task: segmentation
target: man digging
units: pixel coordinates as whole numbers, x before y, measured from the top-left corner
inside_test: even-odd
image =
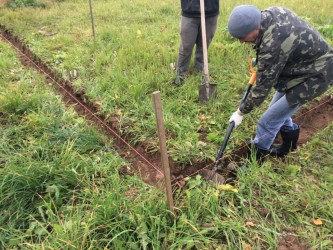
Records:
[[[256,52],[257,70],[256,85],[248,96],[246,101],[240,105],[230,118],[236,126],[240,125],[244,115],[260,105],[269,94],[273,87],[276,91],[269,106],[258,121],[255,137],[249,145],[247,159],[255,159],[260,165],[263,161],[264,156],[269,154],[274,156],[281,157],[296,149],[296,144],[299,136],[300,128],[291,118],[304,104],[323,94],[333,82],[333,49],[317,30],[290,10],[283,7],[271,7],[261,11],[253,5],[241,5],[234,8],[229,16],[228,27],[230,34],[241,42],[253,43]],[[279,132],[282,138],[282,144],[276,147],[272,146],[274,139]],[[246,165],[235,167],[236,170]]]

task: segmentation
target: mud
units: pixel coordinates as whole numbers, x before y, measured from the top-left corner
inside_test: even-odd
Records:
[[[311,248],[305,243],[300,242],[300,241],[296,236],[292,235],[287,235],[279,239],[277,250],[310,250]]]
[[[125,159],[131,164],[130,168],[122,166],[119,170],[121,174],[128,175],[138,175],[148,184],[153,186],[162,187],[163,181],[163,175],[161,159],[159,153],[149,153],[149,145],[145,142],[141,142],[134,146],[129,145],[124,138],[119,137],[119,130],[118,117],[112,117],[107,119],[102,115],[95,115],[101,113],[97,102],[90,102],[83,90],[79,91],[75,91],[70,81],[66,80],[58,73],[44,63],[17,37],[4,27],[0,25],[0,31],[2,40],[10,44],[16,51],[23,65],[33,68],[46,77],[47,84],[53,85],[58,92],[62,97],[64,104],[74,108],[79,115],[83,116],[97,128],[104,133],[112,140],[112,145],[121,157]],[[333,120],[333,101],[332,96],[325,96],[319,100],[315,101],[308,105],[296,114],[294,121],[301,126],[300,137],[298,143],[298,147],[300,147],[308,142],[318,131],[323,129],[329,125]],[[180,166],[171,159],[169,159],[170,168],[172,176],[172,181],[175,186],[182,186],[184,177],[191,176],[201,173],[207,173],[207,169],[211,169],[214,163],[209,161],[199,161],[193,158],[188,166]],[[224,156],[218,172],[226,180],[234,178],[233,174],[225,170],[227,165],[231,161],[240,161],[247,151],[245,145],[230,154]],[[276,141],[279,142],[279,137]]]

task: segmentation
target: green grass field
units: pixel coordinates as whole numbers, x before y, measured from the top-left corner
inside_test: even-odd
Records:
[[[233,7],[245,1],[222,1],[217,34],[209,50],[209,69],[212,82],[218,84],[218,99],[206,105],[198,105],[198,86],[201,82],[201,74],[194,74],[187,78],[184,86],[177,88],[171,85],[176,73],[170,70],[169,64],[176,61],[179,42],[180,2],[170,0],[161,2],[141,0],[135,4],[125,1],[96,1],[93,6],[96,40],[92,38],[89,4],[84,1],[67,1],[51,3],[45,8],[1,9],[0,22],[24,40],[29,46],[43,61],[63,74],[67,78],[76,69],[80,76],[72,83],[77,91],[84,90],[92,101],[99,104],[103,113],[108,117],[113,116],[118,117],[121,125],[121,135],[131,134],[132,144],[142,141],[149,141],[151,150],[157,150],[158,146],[151,95],[156,90],[161,90],[168,142],[169,155],[180,164],[186,163],[195,158],[206,159],[215,157],[216,149],[221,142],[228,125],[228,119],[239,103],[250,75],[249,68],[249,59],[255,55],[250,46],[241,44],[230,37],[225,29],[228,15]],[[327,39],[332,42],[332,3],[327,0],[327,4],[305,1],[281,2],[278,3],[294,9],[326,34]],[[242,131],[237,131],[227,151],[240,146],[254,134],[256,121],[264,109],[264,106],[245,118]],[[203,144],[201,142],[197,131],[199,127],[204,129],[207,135]],[[272,2],[253,1],[262,9]],[[47,33],[56,33],[48,37]],[[203,115],[206,120],[199,120]]]
[[[117,168],[128,165],[114,150],[109,142],[73,110],[65,107],[52,87],[47,85],[43,76],[21,65],[16,52],[5,43],[0,42],[0,249],[278,249],[286,241],[301,249],[333,249],[333,224],[332,125],[318,133],[309,143],[289,156],[285,161],[274,160],[266,162],[262,167],[253,166],[250,171],[240,174],[231,187],[225,185],[216,189],[198,176],[187,180],[187,189],[178,190],[175,194],[176,218],[168,210],[163,192],[147,185],[135,177],[119,176]],[[200,106],[197,90],[202,78],[199,74],[192,74],[180,88],[171,84],[175,74],[168,65],[176,61],[179,42],[180,1],[127,0],[117,1],[97,0],[93,2],[96,40],[92,36],[88,1],[79,0],[47,2],[44,8],[0,8],[0,22],[20,38],[47,64],[63,74],[64,78],[69,79],[70,73],[77,69],[79,77],[71,82],[77,91],[84,90],[90,100],[99,104],[106,117],[118,116],[121,136],[132,135],[132,144],[142,141],[149,141],[151,150],[156,151],[158,147],[151,93],[160,89],[162,96],[165,124],[168,137],[168,153],[179,164],[188,163],[192,158],[213,159],[227,129],[229,117],[240,101],[250,75],[248,61],[254,54],[251,48],[232,39],[226,31],[226,23],[232,7],[248,2],[242,1],[222,1],[217,33],[209,50],[209,68],[211,81],[218,84],[218,99]],[[261,9],[273,5],[283,5],[292,9],[319,29],[333,46],[333,1],[292,1],[251,1]],[[241,127],[233,132],[227,151],[235,150],[254,134],[256,122],[268,102],[246,117]],[[204,128],[207,134],[204,144],[197,133],[198,127]]]

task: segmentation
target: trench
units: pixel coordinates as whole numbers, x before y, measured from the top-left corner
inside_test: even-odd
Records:
[[[10,45],[15,49],[22,64],[26,67],[32,68],[41,74],[45,76],[46,83],[53,86],[61,97],[65,106],[74,108],[79,115],[85,117],[86,120],[112,140],[112,145],[119,155],[126,160],[130,164],[130,168],[123,166],[118,169],[119,173],[125,175],[137,175],[146,183],[152,186],[158,187],[162,187],[164,178],[163,177],[162,163],[159,153],[146,153],[146,142],[140,142],[133,146],[128,144],[125,140],[118,135],[119,131],[118,117],[107,118],[101,114],[98,104],[90,101],[83,91],[75,91],[71,82],[63,78],[63,76],[51,68],[47,65],[25,45],[23,41],[2,25],[0,25],[0,32],[2,40]],[[316,133],[329,125],[333,120],[333,101],[332,96],[326,95],[303,108],[295,115],[294,121],[301,126],[301,130],[298,145],[299,147],[308,142]],[[181,186],[185,177],[198,174],[204,169],[210,169],[214,162],[210,161],[198,161],[194,159],[185,166],[181,166],[175,162],[169,156],[169,161],[172,179],[173,187]],[[231,161],[238,161],[246,155],[246,146],[242,146],[223,158],[217,172],[226,178],[234,178],[234,176],[225,170],[227,164]]]

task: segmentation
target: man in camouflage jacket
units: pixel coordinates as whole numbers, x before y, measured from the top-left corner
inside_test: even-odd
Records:
[[[324,93],[333,82],[333,50],[316,29],[285,7],[271,7],[260,12],[257,7],[250,5],[242,5],[234,8],[229,18],[228,27],[230,34],[241,42],[254,43],[257,60],[257,72],[256,85],[244,103],[240,105],[236,112],[231,116],[230,121],[234,121],[236,126],[240,124],[244,114],[248,113],[263,102],[273,87],[276,91],[268,108],[261,117],[257,125],[256,135],[252,143],[259,163],[266,154],[278,156],[284,156],[291,150],[295,150],[300,130],[299,126],[292,121],[291,117],[301,106]],[[280,131],[284,143],[277,147],[272,147],[273,141]]]

